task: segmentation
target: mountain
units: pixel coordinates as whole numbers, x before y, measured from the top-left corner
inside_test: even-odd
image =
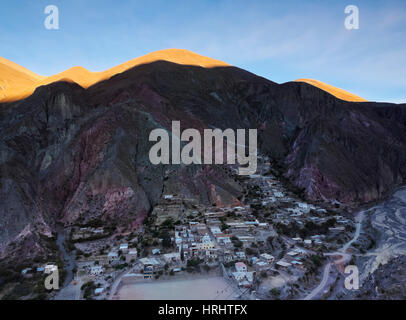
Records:
[[[21,93],[25,88],[33,86],[44,78],[4,58],[0,57],[0,101],[6,101],[11,92],[13,92],[13,96],[17,99],[22,98]]]
[[[133,59],[117,66],[101,72],[92,72],[80,66],[73,67],[65,71],[49,77],[40,76],[12,62],[0,57],[0,98],[0,102],[6,102],[15,101],[26,97],[33,93],[37,87],[59,81],[63,81],[74,82],[85,88],[116,75],[136,66],[162,60],[184,65],[199,66],[207,68],[230,66],[230,65],[222,61],[206,57],[184,49],[167,49],[153,52],[144,56]],[[333,95],[342,100],[360,102],[366,100],[344,90],[313,79],[299,79],[295,81],[305,82],[317,87]]]
[[[102,72],[92,72],[82,67],[77,66],[52,76],[48,77],[42,77],[35,74],[26,69],[11,62],[5,59],[0,60],[0,77],[4,83],[0,88],[0,102],[8,102],[18,100],[26,97],[33,93],[35,89],[40,86],[63,80],[63,81],[74,82],[85,88],[86,88],[98,82],[109,78],[117,74],[139,65],[161,60],[186,65],[200,66],[208,68],[220,66],[229,66],[227,63],[200,55],[187,50],[179,49],[168,49],[154,52],[138,58],[134,59]]]
[[[180,120],[182,128],[258,129],[258,145],[260,154],[269,156],[275,169],[310,201],[338,201],[345,204],[356,205],[382,198],[396,186],[406,181],[406,105],[365,102],[361,103],[344,101],[306,82],[292,82],[278,84],[238,68],[226,65],[214,66],[212,60],[194,60],[195,54],[178,62],[138,60],[136,66],[84,88],[70,78],[76,75],[88,80],[88,72],[82,68],[68,71],[60,81],[38,87],[33,94],[22,100],[0,104],[0,227],[0,261],[21,261],[21,257],[27,260],[50,254],[49,242],[57,224],[80,225],[98,220],[118,232],[128,232],[135,229],[152,210],[165,193],[178,193],[201,203],[222,205],[237,203],[243,192],[241,184],[225,166],[196,165],[152,165],[147,156],[153,143],[148,141],[149,132],[156,128],[170,129],[172,120]]]
[[[317,80],[311,79],[298,79],[295,81],[300,82],[305,82],[312,85],[317,87],[327,92],[328,92],[338,98],[346,101],[359,102],[363,102],[367,101],[367,100],[356,95],[348,92],[344,90],[330,85]]]

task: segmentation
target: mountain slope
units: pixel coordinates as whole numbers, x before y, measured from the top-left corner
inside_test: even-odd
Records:
[[[297,82],[305,82],[321,89],[329,93],[342,100],[354,102],[363,102],[367,101],[367,100],[356,95],[339,88],[333,86],[317,80],[311,79],[301,79],[303,78],[295,80]]]
[[[92,72],[80,66],[73,67],[60,73],[47,77],[39,76],[24,68],[5,59],[0,58],[0,102],[9,102],[18,100],[26,97],[32,94],[37,87],[59,81],[75,82],[84,88],[87,88],[99,82],[137,66],[161,60],[183,65],[198,66],[209,68],[230,66],[229,64],[215,59],[209,58],[187,50],[181,49],[168,49],[154,52],[141,57],[136,58],[102,72]],[[366,100],[344,90],[313,79],[298,79],[297,81],[308,83],[332,94],[342,100],[360,102]]]
[[[226,204],[235,203],[242,193],[238,180],[223,166],[197,165],[152,165],[147,156],[153,143],[147,139],[152,129],[163,128],[170,130],[172,120],[180,120],[182,128],[258,129],[258,153],[270,156],[275,168],[295,186],[302,189],[306,198],[315,201],[337,201],[353,205],[378,199],[406,180],[406,105],[365,102],[361,104],[340,100],[318,88],[303,82],[291,82],[280,85],[235,67],[206,68],[161,61],[142,64],[93,85],[86,89],[73,82],[57,82],[36,88],[34,94],[23,100],[0,105],[0,155],[0,260],[24,257],[47,254],[41,241],[54,230],[57,223],[68,225],[85,223],[97,219],[121,232],[135,230],[164,194],[177,193],[205,204],[222,203]],[[15,242],[28,244],[22,248],[31,248],[28,255],[21,255],[20,246],[11,246]]]
[[[11,95],[17,99],[22,98],[21,92],[25,91],[25,88],[30,88],[43,79],[45,78],[38,75],[4,58],[0,57],[0,101],[5,100]]]
[[[0,78],[7,84],[0,87],[1,92],[0,101],[5,102],[13,101],[24,98],[32,94],[37,87],[62,80],[77,83],[85,89],[98,82],[109,78],[117,74],[139,65],[161,60],[184,65],[189,65],[200,66],[208,68],[220,66],[229,66],[227,63],[200,55],[190,51],[181,49],[168,49],[154,52],[138,58],[131,60],[102,72],[92,72],[82,67],[73,67],[65,71],[49,77],[42,77],[35,74],[22,67],[15,64],[8,66],[2,68],[2,60],[0,60]]]

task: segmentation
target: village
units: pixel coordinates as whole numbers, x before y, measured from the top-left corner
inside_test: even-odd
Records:
[[[72,278],[67,287],[61,290],[71,294],[70,298],[83,299],[114,299],[119,287],[128,283],[143,283],[147,281],[167,281],[181,277],[198,277],[204,274],[220,274],[234,289],[231,299],[272,299],[282,297],[297,298],[317,283],[318,270],[326,258],[323,253],[334,251],[354,230],[354,222],[349,218],[330,210],[307,203],[285,188],[268,170],[269,164],[262,162],[259,167],[259,173],[245,178],[243,182],[247,189],[240,205],[223,207],[201,205],[195,200],[172,194],[164,194],[150,216],[145,219],[142,230],[125,236],[109,237],[108,230],[97,225],[71,228],[70,245],[75,251],[76,265],[72,271]],[[50,263],[43,266],[37,266],[37,272],[49,273],[47,269],[57,267]],[[27,277],[33,271],[33,267],[22,271]]]

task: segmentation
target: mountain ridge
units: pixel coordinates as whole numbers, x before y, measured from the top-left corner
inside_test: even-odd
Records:
[[[301,78],[294,81],[299,82],[305,82],[309,84],[319,88],[329,93],[342,100],[354,102],[366,102],[367,100],[343,89],[330,85],[318,80],[305,78]]]
[[[48,77],[38,75],[25,68],[14,63],[6,59],[0,57],[0,102],[13,102],[27,97],[33,93],[39,86],[46,85],[54,82],[61,81],[75,82],[84,88],[87,88],[101,81],[106,80],[118,74],[140,65],[150,63],[161,60],[184,65],[200,66],[205,68],[222,67],[230,67],[231,65],[222,61],[204,56],[185,49],[166,49],[153,52],[143,56],[135,58],[103,71],[97,72],[93,72],[83,67],[79,66],[72,67],[64,71]],[[368,101],[364,99],[346,91],[313,79],[299,79],[295,81],[306,82],[323,90],[343,100],[350,101]],[[8,69],[5,69],[5,64]]]

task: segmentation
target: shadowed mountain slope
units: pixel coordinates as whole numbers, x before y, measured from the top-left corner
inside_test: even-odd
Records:
[[[238,180],[223,166],[197,165],[151,165],[148,154],[153,143],[148,141],[149,132],[156,128],[170,129],[172,120],[180,120],[182,128],[258,129],[259,153],[270,156],[275,167],[296,186],[302,189],[310,201],[336,201],[355,204],[379,199],[395,186],[405,182],[406,172],[406,105],[345,102],[318,88],[303,82],[291,82],[280,85],[235,67],[206,68],[158,61],[135,67],[85,89],[75,83],[58,82],[38,87],[32,95],[23,100],[0,105],[0,147],[1,151],[0,174],[0,249],[2,258],[11,259],[25,249],[26,258],[47,254],[43,240],[54,230],[57,222],[67,225],[99,219],[119,232],[136,228],[164,194],[177,193],[207,204],[226,204],[237,203],[242,190]]]

